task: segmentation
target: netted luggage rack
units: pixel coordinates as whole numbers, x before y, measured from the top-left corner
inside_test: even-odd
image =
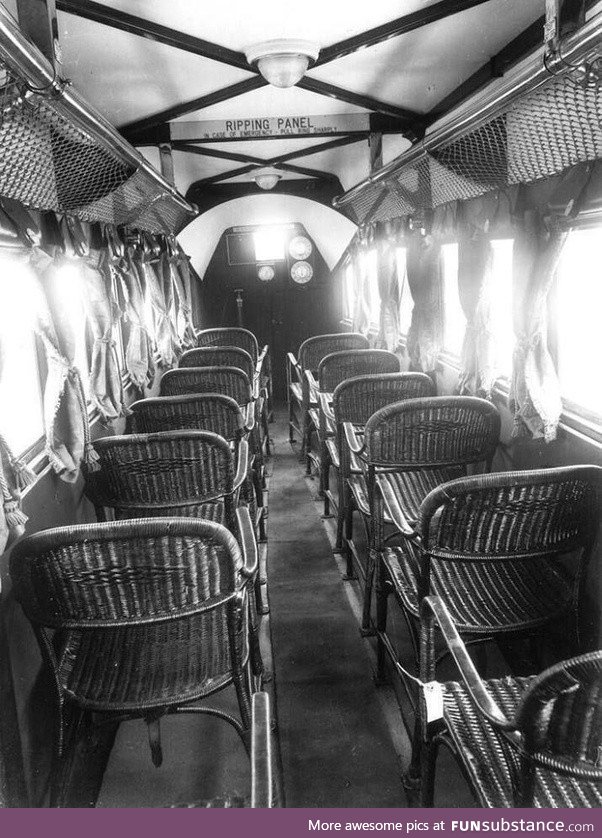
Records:
[[[602,95],[600,45],[602,34],[602,15],[600,11],[574,38],[575,44],[571,52],[570,44],[563,51],[563,58],[546,68],[541,53],[535,61],[504,81],[505,97],[502,89],[497,91],[495,100],[487,102],[484,96],[477,98],[461,117],[441,122],[425,139],[335,201],[336,206],[359,224],[390,219],[432,209],[451,201],[473,198],[491,191],[533,181],[559,173],[573,165],[602,158]],[[595,72],[587,78],[580,65],[586,55]]]
[[[97,113],[64,81],[56,77],[49,62],[23,34],[4,8],[0,7],[0,196],[16,199],[31,208],[71,214],[87,221],[131,226],[154,233],[178,233],[197,212],[101,115]]]

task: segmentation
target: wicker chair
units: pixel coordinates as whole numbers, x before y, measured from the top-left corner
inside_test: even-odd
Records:
[[[307,472],[310,472],[312,460],[319,470],[320,478],[319,496],[324,498],[324,516],[330,516],[329,478],[330,460],[326,443],[327,439],[335,437],[336,432],[331,406],[333,392],[337,385],[348,378],[360,375],[399,372],[401,363],[396,355],[386,350],[367,349],[337,351],[324,357],[319,364],[317,382],[311,370],[305,371],[310,392],[317,393],[317,406],[309,409],[309,431],[307,453]],[[319,456],[312,455],[311,442],[313,433],[317,435],[319,446]]]
[[[352,475],[362,474],[363,464],[347,445],[344,429],[345,422],[351,424],[358,439],[363,435],[365,425],[371,415],[384,406],[408,399],[435,396],[435,386],[431,378],[423,373],[405,373],[395,372],[349,378],[337,385],[332,396],[332,407],[323,401],[322,408],[327,421],[335,430],[335,435],[327,437],[328,463],[336,469],[338,478],[337,523],[336,549],[341,549],[344,543],[347,562],[347,578],[354,578],[353,559],[357,558],[353,540],[353,497],[348,481]],[[325,495],[330,494],[327,480]],[[356,560],[359,569],[362,565]]]
[[[249,353],[255,365],[255,374],[259,381],[260,388],[265,387],[267,391],[270,410],[272,401],[272,382],[269,349],[266,343],[260,354],[256,336],[250,331],[240,327],[222,327],[202,330],[196,333],[197,347],[222,346],[234,346],[242,349]]]
[[[300,460],[303,461],[307,449],[308,415],[309,408],[316,406],[317,397],[315,393],[310,394],[305,374],[307,370],[317,372],[319,364],[323,357],[333,352],[354,349],[369,349],[368,338],[358,333],[336,333],[311,337],[301,344],[298,354],[298,359],[290,352],[287,356],[287,395],[289,406],[289,441],[294,443],[294,431],[302,441]]]
[[[153,518],[51,529],[23,539],[13,549],[10,565],[14,593],[35,631],[52,686],[57,714],[51,806],[61,805],[69,747],[68,724],[72,707],[120,722],[133,717],[147,720],[152,760],[157,767],[162,762],[159,723],[165,713],[206,713],[226,720],[239,732],[247,748],[251,721],[251,683],[246,622],[247,579],[257,572],[257,556],[252,536],[240,546],[227,529],[213,522],[178,518]],[[189,706],[234,683],[241,718],[208,706]]]
[[[213,521],[225,526],[236,536],[240,537],[236,512],[241,502],[240,492],[248,477],[248,447],[246,441],[240,441],[237,461],[227,441],[216,434],[207,431],[187,430],[147,434],[104,437],[94,442],[99,458],[99,471],[86,471],[85,491],[94,505],[99,520],[106,520],[106,509],[112,509],[116,518],[139,518],[159,516],[183,516]],[[263,611],[259,574],[252,579],[251,604],[251,619],[253,664],[257,675],[261,675],[263,671],[259,646],[259,614]]]
[[[391,584],[396,592],[398,575],[393,562],[402,560],[403,548],[385,549],[385,524],[394,524],[394,535],[399,534],[407,539],[414,538],[420,504],[429,491],[448,480],[468,474],[469,468],[483,467],[488,471],[499,439],[500,419],[496,407],[482,399],[458,396],[407,400],[380,409],[366,423],[363,444],[357,440],[353,427],[348,422],[344,426],[348,445],[353,453],[364,459],[367,465],[366,473],[352,475],[349,480],[356,507],[364,517],[369,533],[369,547],[364,595],[363,631],[370,634],[370,607],[375,568],[378,563],[378,602],[382,631],[379,635],[379,671],[382,675],[383,638],[386,624],[387,595]]]
[[[267,406],[267,390],[261,386],[256,371],[255,363],[249,353],[235,346],[212,346],[188,350],[180,357],[179,368],[224,366],[239,368],[246,374],[252,388],[252,396],[255,401],[255,421],[263,433],[263,438],[260,442],[261,446],[265,446],[265,452],[268,456],[270,452]]]
[[[426,597],[422,603],[422,681],[439,694],[440,713],[426,714],[426,703],[422,702],[422,737],[420,781],[422,806],[433,806],[436,762],[439,745],[446,745],[456,757],[479,805],[485,807],[557,808],[602,806],[602,767],[599,760],[602,747],[602,651],[591,652],[555,665],[538,675],[525,678],[508,677],[483,681],[476,670],[445,603],[438,597]],[[439,628],[445,644],[459,669],[461,681],[438,684],[435,680],[434,626]]]
[[[229,396],[215,393],[205,393],[183,396],[174,396],[144,399],[134,403],[130,407],[131,414],[128,418],[127,429],[128,433],[153,433],[165,431],[189,429],[194,430],[207,430],[217,434],[227,440],[238,455],[238,444],[243,439],[248,439],[251,429],[245,423],[245,418],[237,402]],[[263,502],[262,467],[251,456],[249,464],[249,479],[241,489],[245,499],[249,504],[252,516],[256,523],[260,539],[265,540],[265,527]]]
[[[160,383],[160,396],[166,396],[209,393],[219,393],[229,396],[235,400],[245,413],[245,424],[250,430],[250,448],[253,456],[262,467],[264,463],[263,448],[258,425],[256,421],[257,403],[253,398],[251,386],[247,374],[237,367],[209,366],[211,367],[192,367],[165,371]]]

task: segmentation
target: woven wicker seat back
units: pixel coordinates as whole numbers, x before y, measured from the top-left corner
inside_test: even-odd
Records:
[[[406,400],[380,409],[366,422],[365,439],[368,459],[372,464],[412,469],[452,464],[460,466],[491,461],[499,440],[500,418],[498,411],[491,403],[478,398],[457,396]]]
[[[218,393],[229,396],[241,406],[247,405],[251,400],[251,386],[248,376],[240,369],[236,367],[208,366],[210,367],[192,367],[166,371],[160,382],[160,396],[169,396],[209,393]]]
[[[298,361],[302,369],[317,372],[320,362],[325,356],[334,352],[357,349],[369,349],[368,339],[364,335],[357,333],[336,333],[331,334],[315,336],[308,339],[301,344],[298,355]]]
[[[599,758],[602,748],[602,651],[595,651],[557,664],[535,678],[524,694],[516,711],[516,723],[524,733],[525,748],[534,758],[535,762],[566,774],[592,780],[602,781],[602,765]]]
[[[191,349],[183,353],[179,362],[179,368],[196,367],[221,366],[234,367],[241,369],[248,376],[249,382],[253,380],[255,372],[255,363],[247,351],[234,346],[211,346]]]
[[[231,594],[237,589],[242,558],[236,540],[226,528],[216,523],[188,519],[152,518],[56,528],[37,533],[20,541],[12,552],[10,568],[14,592],[29,619],[37,625],[58,628],[104,622],[107,626],[154,621],[198,610],[216,598]]]
[[[331,393],[339,383],[351,377],[366,374],[392,373],[400,371],[400,362],[398,357],[392,353],[385,350],[365,349],[347,350],[330,353],[321,360],[318,369],[318,378],[320,391]]]
[[[256,365],[259,353],[257,339],[253,333],[246,329],[238,327],[229,327],[225,328],[215,328],[203,330],[196,335],[196,343],[198,348],[214,346],[230,346],[240,348],[248,352]]]
[[[96,440],[95,445],[99,458],[100,469],[86,474],[86,489],[96,506],[113,507],[119,516],[131,517],[155,514],[189,514],[185,507],[197,507],[204,502],[219,498],[232,492],[234,480],[234,456],[227,441],[216,434],[206,431],[187,430],[157,433],[107,437]],[[172,510],[177,507],[181,507],[181,513]]]
[[[571,466],[543,470],[497,473],[462,478],[448,482],[434,490],[424,499],[420,510],[423,548],[431,555],[455,561],[464,557],[489,560],[498,557],[533,557],[552,556],[591,546],[602,514],[602,468],[595,466]]]
[[[333,396],[333,408],[337,423],[348,422],[364,426],[368,420],[376,411],[385,406],[402,400],[434,396],[436,395],[434,381],[424,373],[395,373],[372,374],[348,378],[336,386]]]
[[[245,422],[238,403],[229,396],[213,393],[182,396],[167,396],[140,400],[130,406],[129,428],[132,433],[153,433],[174,430],[193,429],[211,431],[230,441],[237,440],[240,436]]]

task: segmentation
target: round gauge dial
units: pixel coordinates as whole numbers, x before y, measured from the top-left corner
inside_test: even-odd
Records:
[[[308,283],[311,279],[313,275],[313,268],[307,261],[296,261],[291,268],[291,276],[294,282],[302,285]]]
[[[289,253],[292,259],[297,260],[306,260],[310,255],[313,249],[311,241],[306,236],[298,235],[291,239],[289,246]]]
[[[275,273],[274,268],[270,265],[263,265],[258,268],[258,276],[261,281],[266,282],[273,280]]]

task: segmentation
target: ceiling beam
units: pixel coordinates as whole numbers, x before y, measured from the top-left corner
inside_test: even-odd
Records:
[[[329,180],[338,180],[338,177],[333,173],[321,170],[305,167],[298,166],[290,164],[282,163],[277,167],[284,171],[288,171],[294,173],[306,175],[313,178]]]
[[[298,82],[297,86],[308,91],[359,106],[371,111],[383,114],[398,119],[403,122],[407,123],[406,130],[402,129],[403,134],[408,130],[417,136],[420,132],[420,127],[424,122],[424,116],[413,111],[379,101],[371,97],[349,91],[306,75]]]
[[[267,160],[250,155],[208,148],[196,145],[192,145],[190,141],[176,141],[171,144],[174,150],[188,152],[202,156],[247,163],[255,163],[262,166],[267,165],[281,164],[287,161],[328,151],[338,147],[357,142],[365,138],[364,137],[353,136],[340,137],[335,140],[302,148]],[[295,139],[295,137],[287,137],[287,139]]]
[[[439,2],[379,26],[333,44],[321,50],[320,54],[314,66],[320,66],[338,58],[351,54],[366,47],[372,46],[450,16],[482,4],[490,0],[441,0]]]
[[[194,36],[173,29],[148,20],[90,0],[56,0],[56,7],[61,11],[161,43],[250,72],[256,73],[259,71],[249,65],[244,54]]]
[[[255,76],[192,100],[180,104],[127,124],[120,128],[121,133],[128,139],[135,144],[136,135],[183,115],[193,112],[236,97],[266,85],[266,81],[261,76]]]

